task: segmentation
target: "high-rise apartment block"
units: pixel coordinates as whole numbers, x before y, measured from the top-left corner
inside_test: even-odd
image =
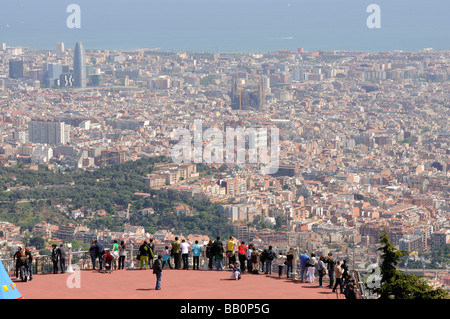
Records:
[[[28,123],[29,133],[29,138],[30,142],[35,143],[45,144],[52,145],[61,145],[70,142],[70,125],[65,124],[64,122],[48,121],[32,121]]]

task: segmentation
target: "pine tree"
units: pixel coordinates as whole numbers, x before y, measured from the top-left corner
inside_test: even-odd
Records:
[[[380,239],[379,244],[382,246],[377,249],[382,252],[380,269],[381,275],[380,286],[373,288],[367,288],[372,292],[378,295],[380,299],[446,299],[449,297],[448,292],[442,289],[435,289],[428,285],[426,281],[423,277],[419,277],[412,274],[406,274],[396,268],[402,257],[408,255],[408,251],[396,249],[391,243],[385,228],[380,235]]]

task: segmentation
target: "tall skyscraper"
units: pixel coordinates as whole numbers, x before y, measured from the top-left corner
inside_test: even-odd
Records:
[[[62,64],[53,63],[49,63],[47,66],[48,71],[47,72],[47,83],[50,87],[58,84],[54,82],[60,79],[61,74],[63,74],[63,68]]]
[[[64,45],[64,43],[62,42],[58,42],[56,46],[56,52],[57,56],[59,56],[63,55],[65,50]]]
[[[23,62],[22,60],[9,60],[9,78],[14,79],[19,79],[24,77]]]
[[[75,48],[74,55],[74,72],[73,76],[74,80],[74,86],[77,87],[85,88],[86,86],[86,65],[84,49],[82,43],[78,41]]]

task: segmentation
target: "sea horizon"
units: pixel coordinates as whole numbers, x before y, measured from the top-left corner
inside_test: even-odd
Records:
[[[425,3],[419,0],[398,0],[394,2],[387,0],[320,0],[313,3],[306,0],[248,0],[244,2],[236,0],[195,0],[191,1],[173,0],[160,1],[152,0],[130,0],[125,3],[117,0],[98,0],[94,2],[86,0],[62,0],[55,3],[50,0],[23,0],[4,3],[0,12],[0,41],[10,46],[22,46],[37,50],[54,50],[57,42],[63,42],[67,48],[74,48],[77,41],[81,41],[86,50],[135,50],[141,48],[160,48],[161,52],[256,53],[262,53],[280,50],[297,50],[300,46],[306,51],[329,50],[346,50],[376,52],[397,50],[415,52],[427,48],[450,50],[450,21],[446,16],[450,9],[450,4],[439,0],[430,0]],[[371,28],[367,27],[368,7],[373,2],[381,7],[381,28]],[[66,10],[74,1],[81,9],[81,28],[68,28],[66,21],[70,14]]]

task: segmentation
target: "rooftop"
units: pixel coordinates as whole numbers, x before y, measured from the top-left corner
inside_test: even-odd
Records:
[[[293,281],[284,277],[278,278],[278,274],[267,275],[261,274],[257,275],[244,273],[241,280],[231,280],[229,271],[176,270],[164,269],[162,276],[161,290],[155,290],[156,278],[151,269],[147,270],[119,270],[104,274],[93,270],[80,270],[79,277],[80,288],[69,288],[67,282],[74,287],[76,274],[54,274],[34,275],[32,281],[25,282],[15,281],[16,285],[24,299],[250,299],[330,299],[343,298],[343,296],[332,293],[330,288],[319,288],[317,283],[302,283],[298,281]]]

